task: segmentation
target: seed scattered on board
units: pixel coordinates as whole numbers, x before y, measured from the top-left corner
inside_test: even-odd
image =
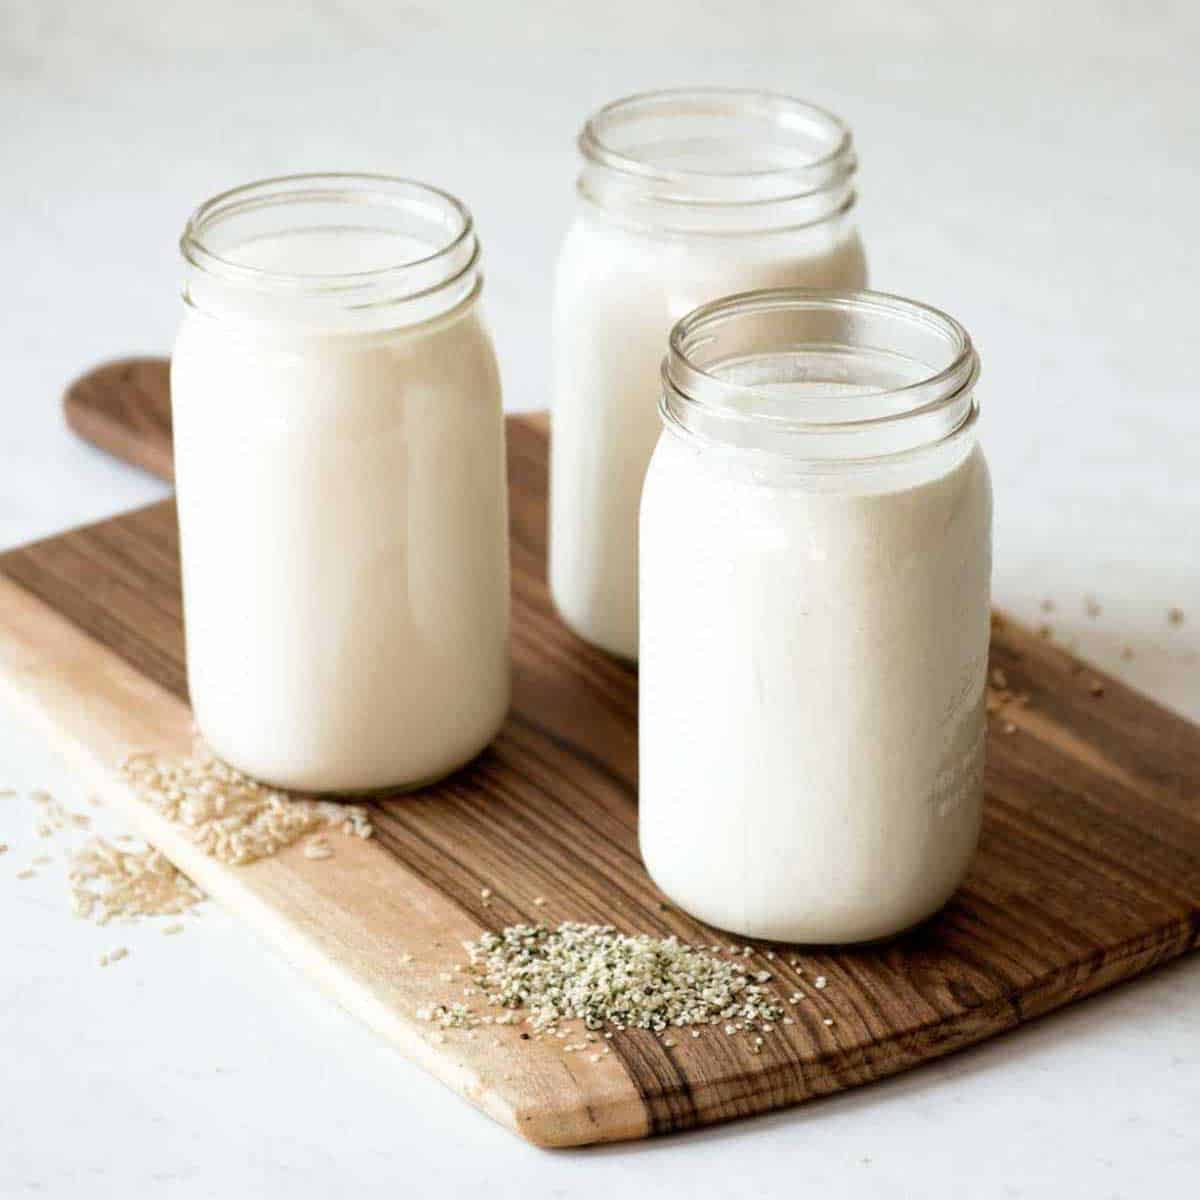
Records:
[[[521,1041],[553,1037],[571,1051],[590,1050],[602,1030],[604,1041],[588,1058],[595,1063],[611,1053],[612,1033],[636,1027],[657,1033],[666,1049],[678,1044],[665,1030],[686,1025],[695,1040],[705,1025],[723,1027],[726,1035],[749,1033],[751,1053],[757,1053],[778,1024],[791,1024],[766,987],[773,974],[724,957],[744,960],[756,952],[748,945],[704,948],[646,934],[625,935],[608,926],[565,923],[553,930],[543,926],[512,926],[468,944],[469,965],[454,968],[465,976],[464,996],[481,995],[488,1006],[501,1008],[500,1014],[479,1014],[462,1003],[427,1006],[417,1014],[437,1026],[432,1039],[443,1043],[446,1029],[461,1029],[472,1039],[477,1025],[514,1025],[521,1009],[534,1033],[520,1032]],[[142,800],[185,829],[203,852],[230,864],[252,863],[302,839],[306,858],[323,859],[334,855],[329,830],[365,838],[373,832],[364,808],[283,794],[246,778],[202,749],[193,759],[173,760],[147,752],[129,755],[121,770]],[[204,893],[154,848],[121,834],[113,842],[95,835],[67,858],[74,912],[97,922],[181,913],[204,898]],[[47,792],[30,794],[41,813],[34,832],[47,838],[62,830],[89,830],[92,821],[85,814],[68,812]],[[582,1041],[567,1044],[562,1022],[580,1020],[587,1031]],[[99,956],[101,967],[128,957],[128,949],[120,945]],[[162,927],[163,935],[178,935],[184,924],[175,921]],[[486,907],[494,892],[485,886],[479,894]],[[36,876],[29,866],[16,874],[21,880]],[[443,970],[438,979],[450,984],[456,975]],[[403,966],[415,961],[407,952],[398,957]],[[532,903],[544,907],[546,897],[536,896]],[[44,854],[33,861],[50,863]]]
[[[122,774],[143,801],[182,829],[204,853],[224,863],[243,865],[269,856],[310,835],[335,830],[364,839],[374,832],[365,807],[287,793],[259,784],[218,759],[200,742],[190,758],[175,758],[146,750],[128,755],[121,767]]]
[[[266,788],[236,772],[200,746],[192,759],[173,759],[146,751],[128,756],[121,772],[143,801],[183,828],[203,851],[223,862],[241,864],[261,859],[305,837],[304,856],[322,860],[335,855],[328,836],[331,829],[364,839],[374,832],[363,807],[288,795]],[[67,851],[67,877],[74,915],[104,925],[115,919],[124,921],[181,914],[205,898],[201,889],[158,850],[125,833],[110,840],[93,834],[82,847]],[[91,829],[92,819],[84,813],[70,812],[48,792],[36,789],[28,794],[37,814],[32,831],[41,838]],[[34,867],[53,862],[45,853],[16,874],[21,881],[35,877]],[[121,946],[101,957],[101,966],[118,961],[129,952]],[[177,921],[162,928],[164,935],[178,935],[185,927]],[[98,808],[102,802],[93,795],[88,801]]]
[[[666,1050],[679,1046],[677,1029],[699,1040],[705,1027],[723,1028],[727,1036],[748,1035],[747,1048],[756,1055],[778,1025],[793,1024],[767,986],[774,976],[741,961],[755,952],[750,946],[708,947],[687,945],[674,936],[626,935],[609,926],[566,922],[558,926],[515,925],[464,944],[468,963],[454,966],[466,1001],[422,1005],[414,1014],[439,1032],[461,1029],[470,1040],[479,1026],[525,1025],[520,1041],[551,1041],[567,1054],[586,1052],[593,1063],[610,1053],[613,1035],[634,1028],[652,1032]],[[573,1038],[564,1026],[577,1022],[583,1027]],[[456,977],[444,969],[437,976],[445,984]]]

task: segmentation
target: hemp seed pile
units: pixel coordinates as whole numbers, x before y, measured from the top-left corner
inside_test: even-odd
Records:
[[[365,807],[290,795],[258,783],[213,756],[205,747],[199,746],[191,758],[173,759],[150,752],[131,754],[122,765],[122,773],[141,798],[169,820],[187,829],[194,843],[208,855],[228,864],[241,865],[267,857],[311,834],[339,827],[345,834],[369,839],[373,831]],[[308,857],[331,857],[332,852],[323,841]]]
[[[725,1034],[771,1032],[776,1022],[792,1023],[766,985],[772,973],[753,970],[740,961],[680,942],[677,938],[622,934],[611,926],[566,922],[553,929],[540,925],[514,925],[465,945],[468,955],[466,997],[481,994],[486,1005],[505,1010],[500,1016],[480,1014],[465,1003],[443,1004],[419,1010],[418,1016],[443,1028],[470,1028],[491,1024],[516,1024],[521,1009],[535,1036],[566,1037],[559,1024],[578,1019],[591,1034],[581,1042],[563,1049],[586,1049],[600,1029],[643,1029],[661,1033],[673,1028],[724,1025]]]

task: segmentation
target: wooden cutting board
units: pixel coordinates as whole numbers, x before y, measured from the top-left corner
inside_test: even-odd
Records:
[[[536,1143],[557,1146],[644,1136],[757,1113],[871,1081],[1000,1033],[1194,948],[1200,933],[1200,730],[1013,624],[998,624],[992,661],[1030,701],[992,716],[985,819],[980,853],[966,885],[938,918],[888,944],[844,950],[792,950],[768,963],[785,995],[799,985],[811,994],[755,1055],[745,1040],[714,1031],[668,1045],[648,1032],[620,1032],[607,1059],[563,1052],[563,1042],[522,1041],[518,1025],[475,1037],[450,1029],[442,1040],[414,1011],[455,994],[440,976],[461,959],[460,941],[516,921],[596,921],[708,943],[718,936],[665,904],[639,862],[636,839],[636,673],[573,638],[553,614],[545,579],[547,437],[544,418],[510,418],[515,691],[511,716],[495,744],[467,769],[425,792],[371,803],[375,839],[339,841],[335,858],[311,862],[295,847],[273,859],[234,869],[209,859],[120,785],[115,768],[130,748],[186,751],[189,742],[174,506],[168,501],[0,555],[0,686],[44,724],[142,833],[349,1008],[479,1108]],[[92,436],[116,429],[116,450],[138,441],[143,462],[169,462],[163,364],[141,365],[136,386],[154,394],[156,420],[139,404],[102,402],[90,415]],[[119,365],[90,387],[94,399],[122,377]],[[822,992],[804,985],[819,973],[830,981]]]

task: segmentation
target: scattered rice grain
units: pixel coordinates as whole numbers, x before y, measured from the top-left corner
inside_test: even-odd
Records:
[[[100,837],[91,837],[84,846],[69,856],[68,875],[73,910],[80,917],[92,917],[102,925],[115,918],[129,921],[140,917],[180,914],[205,898],[205,893],[153,847],[122,848]]]
[[[127,757],[121,771],[141,799],[184,830],[204,853],[228,864],[243,865],[271,855],[313,833],[338,829],[350,836],[369,838],[373,831],[366,809],[359,805],[346,804],[286,793],[258,783],[216,758],[200,743],[191,758],[173,759],[153,752],[138,752]],[[318,852],[314,857],[328,857]]]

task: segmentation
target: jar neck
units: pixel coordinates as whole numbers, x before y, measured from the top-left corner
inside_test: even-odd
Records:
[[[664,364],[660,413],[667,429],[696,444],[790,470],[829,472],[867,469],[969,443],[978,414],[974,390],[980,367],[976,352],[964,327],[942,312],[910,300],[875,292],[834,292],[787,288],[756,291],[722,299],[692,311],[673,328]]]
[[[792,98],[754,91],[709,89],[654,92],[627,98],[602,108],[586,123],[577,142],[584,162],[577,184],[581,197],[618,221],[641,228],[676,233],[731,235],[800,229],[843,218],[856,202],[853,179],[858,165],[849,129],[834,115]]]
[[[382,176],[337,174],[293,176],[250,184],[216,196],[194,212],[180,240],[187,268],[182,298],[198,314],[299,335],[377,333],[423,324],[469,304],[481,289],[480,249],[469,211],[456,198],[422,183]]]

